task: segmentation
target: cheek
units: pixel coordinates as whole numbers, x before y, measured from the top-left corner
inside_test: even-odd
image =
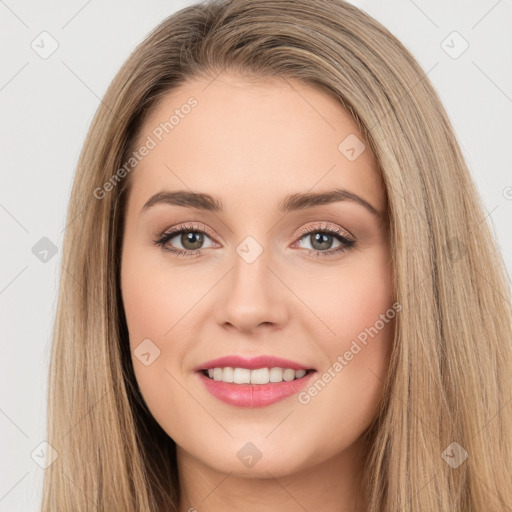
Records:
[[[163,341],[171,335],[170,331],[186,312],[185,306],[192,304],[195,288],[193,283],[185,277],[185,272],[176,272],[170,273],[168,269],[162,268],[162,262],[141,250],[134,249],[128,252],[123,259],[121,275],[123,301],[131,342],[134,346],[145,338],[152,338]]]
[[[129,335],[130,348],[135,376],[141,393],[152,414],[160,425],[167,430],[169,423],[169,411],[178,410],[182,411],[190,407],[190,396],[180,384],[183,358],[187,342],[184,327],[190,318],[187,314],[191,312],[193,306],[206,292],[199,284],[200,276],[193,276],[186,272],[170,272],[163,258],[154,257],[155,251],[131,247],[123,256],[121,271],[122,296]],[[175,428],[181,421],[179,415],[170,422]]]
[[[317,322],[318,333],[323,332],[320,339],[317,333],[316,339],[325,340],[325,346],[341,350],[346,342],[355,338],[366,329],[374,325],[393,304],[392,273],[388,255],[385,246],[378,246],[373,251],[368,251],[364,254],[354,254],[352,258],[348,259],[335,270],[331,268],[315,277],[315,286],[311,287],[311,280],[304,280],[305,287],[302,292],[307,298],[308,304],[321,322]],[[332,354],[332,349],[327,352]]]
[[[362,386],[370,386],[376,393],[383,383],[379,380],[384,378],[393,341],[396,311],[393,307],[392,273],[386,251],[376,251],[361,267],[353,270],[345,279],[345,293],[343,294],[335,329],[339,334],[339,342],[338,353],[346,355],[345,360],[351,365],[349,375],[358,380]]]
[[[347,434],[355,436],[369,426],[377,411],[393,345],[395,317],[397,313],[393,306],[392,276],[386,252],[377,250],[357,259],[357,264],[340,267],[339,272],[331,273],[328,286],[309,294],[310,304],[315,304],[315,313],[329,328],[321,328],[323,335],[315,338],[324,360],[318,378],[302,397],[302,403],[314,410],[329,410],[332,434],[336,435],[336,426],[343,425],[347,428]]]

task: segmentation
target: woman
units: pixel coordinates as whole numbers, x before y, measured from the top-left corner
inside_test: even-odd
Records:
[[[426,76],[407,50],[380,24],[353,6],[338,0],[293,1],[239,0],[207,2],[183,9],[165,20],[132,54],[111,84],[92,124],[80,158],[68,212],[60,292],[50,372],[48,440],[59,455],[45,475],[43,510],[234,510],[499,511],[512,507],[511,462],[511,318],[504,266],[486,222],[484,211],[443,107]]]

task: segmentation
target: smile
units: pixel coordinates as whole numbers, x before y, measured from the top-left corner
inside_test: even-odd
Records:
[[[205,362],[195,367],[195,373],[204,387],[213,397],[227,404],[239,407],[264,407],[285,399],[300,392],[317,372],[307,364],[297,362],[272,355],[261,355],[254,357],[247,357],[237,354],[233,354]]]

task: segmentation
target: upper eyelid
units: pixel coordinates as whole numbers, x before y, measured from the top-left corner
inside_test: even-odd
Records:
[[[301,235],[300,238],[312,232],[319,232],[326,231],[336,236],[341,236],[347,239],[356,241],[356,238],[350,231],[345,228],[338,226],[329,225],[326,221],[321,221],[320,224],[314,224],[304,228],[301,228],[299,235]],[[345,232],[348,236],[344,235]]]
[[[213,234],[211,234],[211,230],[203,225],[199,225],[195,226],[192,224],[183,223],[185,224],[179,224],[175,227],[169,228],[162,232],[161,237],[164,237],[168,235],[173,235],[179,233],[183,231],[192,231],[203,232],[211,238],[215,238]]]

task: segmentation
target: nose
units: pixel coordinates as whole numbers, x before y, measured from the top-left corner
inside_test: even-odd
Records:
[[[216,319],[219,325],[247,334],[253,333],[258,326],[263,326],[267,329],[282,329],[290,317],[290,292],[283,282],[285,276],[279,276],[279,272],[271,262],[267,252],[263,252],[255,261],[250,263],[235,254],[232,268],[223,281],[216,311]]]

